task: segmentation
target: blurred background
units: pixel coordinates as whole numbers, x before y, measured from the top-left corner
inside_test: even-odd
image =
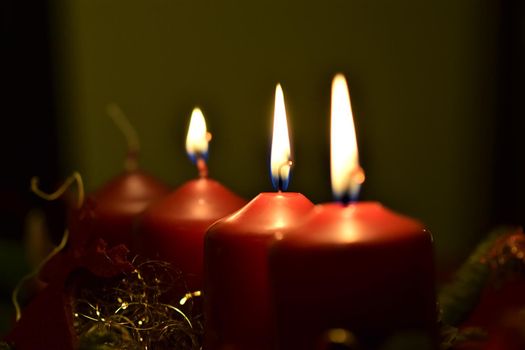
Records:
[[[15,0],[1,1],[1,61],[2,105],[0,195],[0,319],[7,320],[10,292],[19,277],[29,268],[23,243],[29,216],[57,237],[63,232],[64,214],[60,205],[42,202],[29,192],[29,178],[40,175],[42,187],[51,190],[75,169],[82,173],[87,189],[92,191],[122,171],[127,143],[104,111],[108,102],[118,102],[138,131],[142,144],[141,167],[174,187],[197,175],[185,154],[184,143],[189,116],[194,105],[201,106],[214,137],[210,146],[210,175],[249,200],[261,191],[272,191],[268,167],[274,89],[277,82],[283,85],[294,149],[295,166],[289,190],[301,192],[317,203],[332,200],[329,179],[329,111],[331,79],[336,72],[344,72],[349,83],[362,165],[368,175],[361,196],[363,200],[378,200],[396,211],[421,219],[434,235],[439,272],[456,265],[489,230],[501,224],[524,224],[525,148],[522,143],[524,129],[525,2],[518,0],[488,1],[385,1],[329,0],[317,3],[300,1],[204,1],[46,0],[29,5]]]

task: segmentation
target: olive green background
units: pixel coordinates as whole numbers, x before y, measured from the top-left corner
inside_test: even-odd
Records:
[[[329,166],[329,106],[331,77],[338,72],[344,72],[349,82],[362,163],[367,175],[362,197],[367,200],[378,200],[395,210],[422,219],[433,232],[440,262],[446,264],[457,261],[487,229],[490,207],[492,128],[495,97],[493,64],[497,15],[487,2],[469,0],[455,1],[366,1],[362,0],[328,1],[278,1],[80,0],[70,1],[56,1],[53,17],[53,38],[58,86],[58,102],[61,118],[61,149],[65,160],[64,175],[77,168],[84,176],[88,189],[94,189],[122,170],[125,142],[105,112],[106,103],[113,101],[119,103],[137,129],[142,142],[141,164],[143,168],[174,186],[196,176],[196,171],[185,155],[184,140],[189,116],[194,105],[201,106],[214,136],[210,148],[210,174],[246,198],[271,189],[268,164],[274,89],[277,81],[283,84],[294,150],[295,166],[289,190],[302,192],[316,202],[330,201]]]

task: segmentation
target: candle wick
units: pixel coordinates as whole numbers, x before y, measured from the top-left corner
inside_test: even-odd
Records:
[[[277,187],[277,192],[279,192],[279,193],[283,191],[283,185],[284,187],[282,176],[281,177],[279,173]]]
[[[351,201],[351,197],[350,193],[346,192],[348,193],[346,193],[341,197],[341,201],[344,206],[348,206],[352,200]]]
[[[196,165],[197,165],[198,173],[200,178],[207,178],[208,176],[208,168],[206,162],[202,156],[197,156]]]
[[[133,151],[129,150],[124,163],[125,170],[129,172],[134,171],[138,169],[138,151]]]
[[[278,192],[281,192],[287,188],[287,181],[291,167],[293,166],[293,161],[291,160],[287,160],[287,161],[281,164],[278,169],[277,174],[277,182],[276,187]],[[286,180],[284,179],[286,176]]]
[[[140,144],[138,136],[136,130],[132,125],[129,120],[118,105],[115,103],[109,103],[106,109],[107,113],[112,119],[116,125],[118,129],[122,132],[127,142],[128,147],[128,151],[127,156],[125,160],[125,169],[128,171],[132,171],[137,169],[138,165],[138,155],[140,148]]]
[[[346,191],[344,191],[341,193],[333,191],[334,199],[340,201],[343,206],[347,206],[350,204],[358,201],[359,194],[361,186],[365,180],[365,176],[364,172],[362,168],[358,166],[349,173],[348,178]]]

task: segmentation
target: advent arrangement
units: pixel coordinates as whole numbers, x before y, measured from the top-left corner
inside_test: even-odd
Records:
[[[357,141],[347,82],[343,74],[337,74],[332,81],[331,112],[331,179],[334,202],[314,205],[303,193],[286,192],[293,164],[283,88],[276,86],[271,150],[270,173],[275,192],[263,192],[247,202],[210,176],[207,165],[209,134],[202,110],[195,108],[192,113],[186,140],[186,153],[197,168],[198,176],[173,190],[138,167],[139,143],[135,133],[116,105],[109,105],[108,111],[128,140],[128,152],[123,173],[109,181],[95,192],[85,195],[81,176],[75,172],[56,192],[49,194],[41,190],[37,178],[32,181],[33,192],[45,199],[54,200],[64,194],[70,185],[77,183],[78,197],[69,214],[68,227],[61,242],[32,274],[23,280],[12,295],[17,315],[11,330],[0,345],[0,349],[135,349],[282,350],[358,349],[365,350],[423,349],[525,349],[525,235],[520,227],[501,228],[491,233],[456,272],[452,280],[438,290],[436,284],[432,234],[417,220],[397,213],[376,202],[359,202],[358,197],[366,176],[360,165]],[[39,286],[22,306],[17,297],[29,279]]]

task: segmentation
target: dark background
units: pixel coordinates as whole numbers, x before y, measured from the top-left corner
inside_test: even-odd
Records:
[[[196,103],[202,107],[214,136],[210,156],[210,174],[246,198],[271,189],[267,165],[274,84],[283,83],[296,162],[290,190],[302,192],[316,202],[330,201],[328,123],[330,79],[339,71],[348,75],[362,161],[367,177],[362,196],[366,200],[379,200],[395,210],[422,219],[434,233],[439,269],[444,270],[461,260],[477,240],[500,224],[524,224],[525,167],[523,86],[524,77],[525,10],[523,1],[409,1],[390,2],[330,1],[314,5],[295,1],[243,2],[229,1],[219,4],[212,2],[147,1],[130,4],[126,1],[37,1],[30,5],[14,0],[1,1],[1,63],[2,103],[0,199],[1,232],[0,275],[1,298],[7,301],[12,285],[25,268],[22,241],[26,216],[31,209],[40,208],[46,212],[51,233],[61,232],[63,221],[60,206],[35,199],[29,192],[29,177],[39,175],[49,190],[76,169],[80,170],[90,191],[120,172],[126,145],[103,111],[107,102],[119,102],[140,134],[143,143],[142,166],[174,187],[196,174],[184,154],[183,145],[189,113]]]

